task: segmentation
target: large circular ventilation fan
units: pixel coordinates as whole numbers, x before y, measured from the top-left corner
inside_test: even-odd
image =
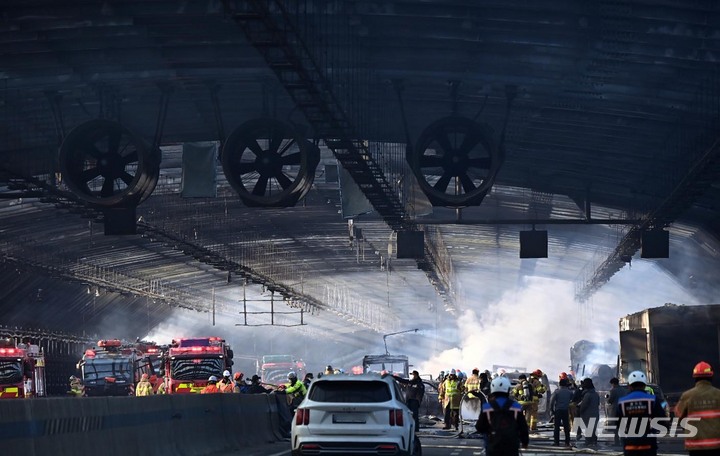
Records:
[[[453,207],[471,206],[479,204],[492,186],[501,162],[501,156],[498,144],[493,139],[490,127],[464,117],[452,116],[440,119],[428,126],[421,134],[414,149],[409,152],[408,161],[418,180],[420,186],[433,205]]]
[[[320,157],[320,153],[318,148],[300,135],[296,128],[289,124],[275,119],[254,119],[244,123],[234,130],[223,146],[222,161],[225,176],[245,205],[255,207],[291,207],[311,189]]]
[[[102,119],[95,119],[82,124],[73,129],[64,139],[59,151],[59,164],[66,185],[80,199],[101,207],[109,207],[137,205],[148,197],[154,189],[159,177],[160,150],[154,150],[118,122]]]

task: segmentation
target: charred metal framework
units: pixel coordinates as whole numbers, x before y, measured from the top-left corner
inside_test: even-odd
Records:
[[[295,4],[298,9],[293,16],[285,2],[277,0],[266,1],[252,0],[242,3],[243,9],[238,9],[228,0],[223,0],[226,12],[240,27],[249,41],[261,54],[280,82],[313,127],[316,137],[323,139],[340,163],[350,174],[374,208],[382,217],[392,230],[418,230],[416,223],[405,217],[405,210],[396,190],[389,181],[381,165],[376,162],[356,124],[366,113],[352,112],[353,101],[357,102],[354,83],[362,76],[352,71],[342,74],[341,63],[351,68],[357,68],[358,54],[351,41],[347,55],[337,55],[326,42],[317,41],[318,49],[312,49],[306,39],[310,25],[322,25],[306,23],[302,31],[297,21],[300,10],[307,11],[308,5]],[[452,282],[452,278],[442,276],[426,243],[424,257],[417,260],[419,268],[424,271],[442,298],[454,305],[454,295],[445,284]],[[345,86],[346,93],[338,94],[336,88]]]

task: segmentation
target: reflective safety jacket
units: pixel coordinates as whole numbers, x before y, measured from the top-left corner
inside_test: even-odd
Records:
[[[216,384],[211,383],[204,387],[200,392],[200,394],[209,394],[218,393],[220,392]]]
[[[532,400],[534,402],[539,402],[540,398],[546,393],[546,388],[543,384],[541,380],[533,376],[532,375],[530,381],[533,386],[534,390],[534,394]]]
[[[303,382],[295,380],[294,384],[288,383],[285,389],[286,394],[291,395],[295,397],[303,397],[306,395],[307,391]]]
[[[147,380],[141,380],[137,385],[135,389],[135,396],[149,396],[153,394],[153,388],[151,383]]]
[[[449,404],[451,409],[459,409],[462,396],[462,386],[458,380],[454,380],[446,379],[440,386],[438,390],[438,398],[444,410]]]
[[[699,422],[694,420],[689,423],[698,428],[697,436],[685,438],[685,449],[690,450],[715,450],[720,449],[720,389],[716,388],[707,380],[696,381],[695,387],[683,393],[676,407],[676,415],[681,418],[700,418]]]
[[[465,389],[468,393],[468,397],[475,398],[479,397],[479,395],[473,394],[470,392],[475,391],[480,391],[480,379],[477,374],[472,374],[465,382]]]
[[[218,388],[221,393],[233,393],[234,387],[234,383],[230,380],[226,383],[222,380],[218,383]]]

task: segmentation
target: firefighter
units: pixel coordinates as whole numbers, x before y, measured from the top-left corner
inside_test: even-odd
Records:
[[[208,383],[200,392],[200,394],[208,394],[219,393],[219,390],[217,386],[218,378],[214,375],[213,375],[208,378]]]
[[[164,377],[159,377],[159,383],[156,392],[157,395],[163,395],[167,394],[167,379]]]
[[[529,426],[531,431],[538,431],[538,418],[539,402],[547,390],[542,382],[542,377],[543,373],[540,369],[536,369],[531,375],[529,380],[533,387],[534,392],[530,408],[530,419]]]
[[[218,384],[218,388],[219,392],[224,393],[232,393],[234,389],[234,383],[231,378],[231,374],[229,370],[225,370],[223,373],[223,377]]]
[[[236,393],[240,393],[242,392],[242,388],[246,385],[244,379],[244,374],[241,372],[236,372],[233,377],[234,379],[233,388],[233,392]]]
[[[645,388],[647,383],[646,375],[640,371],[633,371],[628,375],[629,393],[618,400],[617,417],[621,419],[618,424],[621,428],[619,434],[624,435],[623,428],[634,430],[632,421],[624,424],[623,418],[635,419],[664,417],[665,413],[657,397],[646,392]],[[644,426],[645,431],[644,435],[622,438],[624,456],[657,456],[657,441],[650,426]]]
[[[81,381],[77,376],[73,375],[69,378],[70,390],[68,394],[72,395],[76,397],[82,397],[85,391],[84,386]]]
[[[694,368],[692,373],[695,383],[693,388],[683,393],[676,407],[676,414],[680,419],[687,418],[700,418],[700,420],[691,422],[697,429],[697,434],[693,437],[685,437],[685,447],[691,456],[713,455],[720,453],[720,390],[711,384],[714,374],[711,365],[701,360]]]
[[[148,374],[143,373],[140,380],[137,385],[135,389],[135,396],[149,396],[153,394],[153,387],[149,380]]]
[[[331,365],[327,365],[324,372],[324,375],[332,375],[334,374],[334,370],[332,366]]]
[[[520,374],[518,377],[518,383],[512,392],[513,395],[522,408],[529,430],[531,425],[531,409],[534,395],[533,386],[525,374]]]
[[[454,426],[455,430],[459,430],[459,412],[463,391],[454,369],[453,369],[444,382],[439,385],[438,392],[438,399],[444,412],[444,425],[443,429],[447,430]]]
[[[480,397],[480,387],[481,381],[479,375],[479,368],[474,368],[471,373],[471,376],[467,378],[464,384],[468,399],[476,399]]]

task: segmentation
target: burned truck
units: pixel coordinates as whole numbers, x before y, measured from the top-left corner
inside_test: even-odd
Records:
[[[668,303],[660,307],[650,308],[621,318],[619,322],[620,350],[620,376],[625,380],[629,373],[636,370],[647,372],[649,382],[661,386],[670,407],[674,407],[682,392],[694,386],[691,372],[698,361],[706,361],[716,368],[720,368],[720,304],[700,305],[681,305]]]

